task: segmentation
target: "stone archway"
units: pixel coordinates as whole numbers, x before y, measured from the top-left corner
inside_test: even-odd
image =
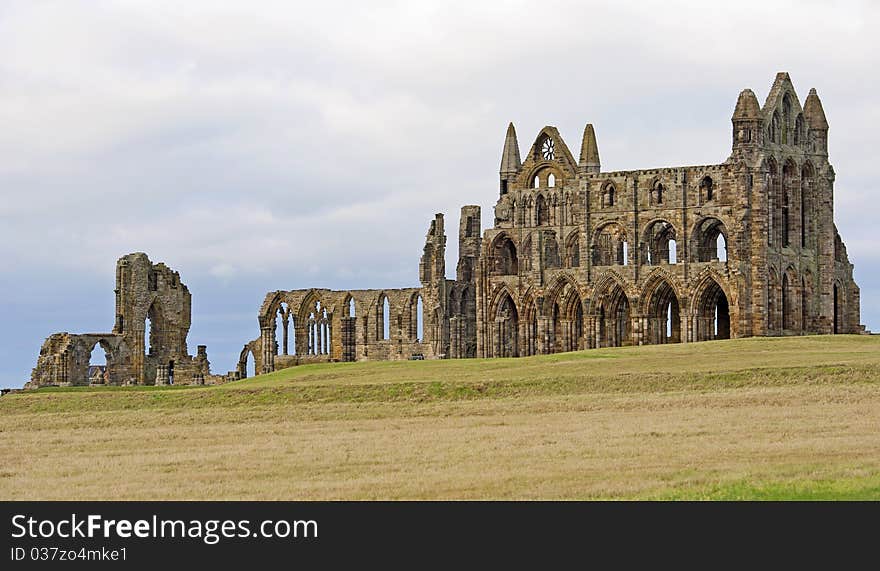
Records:
[[[595,347],[614,347],[632,344],[632,334],[631,311],[629,299],[622,285],[615,280],[610,280],[594,295],[592,312],[595,325],[594,333]]]
[[[644,337],[645,343],[654,344],[678,343],[682,341],[681,331],[681,305],[675,290],[667,279],[660,278],[642,295],[646,300],[645,311],[647,326]]]
[[[509,293],[505,291],[501,296],[496,306],[495,315],[492,330],[492,339],[493,357],[519,357],[519,337],[518,333],[519,323],[519,313],[515,303]]]
[[[710,277],[706,279],[696,293],[694,307],[694,341],[701,341],[731,338],[731,329],[730,306],[728,298],[724,290],[716,280]]]

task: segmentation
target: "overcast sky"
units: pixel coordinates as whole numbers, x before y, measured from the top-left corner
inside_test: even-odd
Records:
[[[479,203],[487,225],[497,193],[497,172],[507,122],[514,121],[523,153],[543,125],[556,125],[576,155],[585,122],[595,124],[603,170],[720,163],[730,151],[730,118],[740,89],[753,88],[762,104],[777,71],[788,70],[802,103],[811,87],[818,88],[830,125],[830,159],[836,170],[835,215],[862,290],[862,322],[880,331],[880,253],[872,233],[880,216],[875,172],[880,127],[878,9],[872,2],[647,2],[290,2],[1,0],[0,19],[0,386],[19,386],[28,379],[43,339],[54,331],[110,331],[113,321],[115,260],[123,254],[140,250],[180,271],[194,298],[189,350],[205,342],[214,373],[232,369],[243,344],[259,335],[256,313],[265,293],[274,289],[414,286],[426,230],[434,212],[446,212],[450,249],[446,272],[453,277],[459,206]]]

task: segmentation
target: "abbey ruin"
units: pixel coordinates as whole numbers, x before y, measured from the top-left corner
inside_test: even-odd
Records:
[[[162,263],[153,264],[144,253],[133,253],[118,259],[116,269],[116,315],[112,332],[73,334],[65,332],[52,334],[44,342],[27,388],[46,386],[73,386],[93,384],[130,385],[199,384],[221,380],[211,376],[205,345],[197,346],[197,356],[188,355],[187,338],[191,323],[191,294],[178,273]],[[106,358],[106,372],[102,375],[89,375],[90,354],[102,349]]]
[[[446,278],[444,216],[438,213],[431,222],[419,267],[420,288],[338,291],[316,288],[269,292],[258,312],[259,336],[244,345],[236,370],[223,378],[247,377],[247,359],[252,354],[258,374],[308,362],[523,356],[613,346],[686,342],[753,336],[860,333],[859,293],[845,249],[833,220],[834,171],[828,160],[828,123],[815,89],[801,104],[787,73],[778,73],[762,108],[751,89],[740,92],[732,118],[732,153],[722,164],[603,172],[593,125],[586,125],[577,160],[554,127],[543,127],[523,158],[512,123],[508,128],[501,157],[499,193],[492,227],[482,231],[480,206],[463,206],[458,231],[459,257],[454,280]],[[172,361],[175,381],[201,382],[210,374],[202,347],[195,358],[186,354],[190,296],[177,275],[137,254],[122,259],[117,270],[117,323],[112,334],[54,335],[46,340],[31,385],[89,382],[81,356],[95,342],[108,346],[108,382],[166,383]],[[155,314],[149,349],[145,354],[144,319]]]

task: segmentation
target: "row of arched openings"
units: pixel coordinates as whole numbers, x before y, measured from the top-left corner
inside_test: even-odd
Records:
[[[787,160],[780,171],[778,163],[771,157],[767,162],[768,218],[768,245],[786,247],[799,243],[802,248],[809,247],[810,239],[815,233],[814,223],[815,199],[815,170],[808,161],[799,169],[792,159]]]
[[[807,131],[806,124],[803,113],[798,113],[796,117],[793,117],[793,103],[790,93],[785,93],[783,97],[781,115],[779,109],[774,110],[767,131],[768,140],[772,143],[788,145],[803,145],[807,143]]]
[[[501,357],[527,356],[537,354],[543,345],[545,353],[565,352],[593,347],[613,347],[633,344],[633,321],[630,300],[621,284],[610,279],[595,292],[589,315],[593,323],[592,329],[588,328],[585,318],[586,308],[574,284],[565,285],[549,296],[546,332],[541,330],[536,302],[527,300],[522,308],[518,307],[509,292],[505,291],[497,301],[490,333],[490,356]],[[679,297],[674,288],[664,278],[647,291],[646,316],[643,342],[651,344],[677,343],[682,341],[682,318]],[[694,301],[693,319],[695,340],[729,339],[731,335],[730,309],[727,296],[716,280],[709,278],[700,287]]]
[[[276,355],[331,355],[334,332],[331,312],[318,300],[310,302],[306,310],[301,310],[300,315],[307,311],[305,318],[297,317],[286,303],[280,303],[275,313],[275,323]],[[381,294],[377,301],[374,321],[376,340],[390,340],[392,328],[391,304],[387,295]],[[423,342],[424,337],[424,307],[421,294],[417,294],[410,305],[410,324],[409,341]],[[355,298],[349,297],[343,304],[343,344],[355,342],[355,325],[357,317]],[[402,327],[402,319],[398,315],[398,328]],[[297,320],[304,320],[301,325]]]
[[[678,264],[678,251],[675,226],[664,220],[658,220],[649,224],[642,238],[640,257],[641,263],[647,265]],[[722,222],[716,218],[709,217],[700,221],[693,231],[691,257],[692,262],[727,262],[727,243],[726,230]],[[598,266],[630,265],[629,241],[626,229],[619,223],[613,222],[603,225],[597,232],[592,249],[593,265]],[[523,243],[523,259],[519,258],[514,241],[504,233],[495,239],[491,248],[492,259],[490,266],[492,275],[516,275],[521,271],[532,271],[534,233],[527,236]],[[573,232],[567,240],[561,253],[553,231],[546,231],[539,236],[544,248],[540,255],[546,269],[581,266],[579,232]]]
[[[708,175],[699,180],[698,190],[700,203],[704,203],[712,201],[716,198],[716,188],[713,179]],[[600,208],[609,208],[617,205],[617,189],[613,182],[607,182],[602,188],[600,195]],[[666,203],[667,195],[667,189],[660,180],[656,180],[653,184],[649,193],[649,204],[653,206],[661,206]]]
[[[767,289],[767,329],[770,334],[796,334],[808,332],[813,330],[813,308],[814,294],[812,274],[806,270],[800,278],[793,267],[782,273],[781,279],[775,268],[770,268]]]
[[[524,196],[518,203],[515,199],[512,204],[514,225],[527,227],[538,226],[575,225],[573,199],[571,193],[558,194],[554,193],[549,195],[539,194],[532,196]]]

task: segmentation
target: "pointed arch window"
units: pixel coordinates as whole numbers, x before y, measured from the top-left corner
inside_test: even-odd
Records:
[[[664,200],[665,189],[663,185],[660,181],[656,181],[652,193],[652,200],[655,205],[662,205]]]
[[[612,183],[607,183],[603,189],[602,196],[601,207],[606,208],[612,207],[615,205],[616,197],[616,189]]]
[[[707,202],[712,201],[715,197],[716,192],[713,180],[710,176],[705,176],[700,183],[700,195],[703,202]]]
[[[782,109],[783,109],[781,131],[781,140],[782,144],[788,144],[792,141],[789,140],[789,135],[792,125],[792,106],[790,94],[786,93],[783,98]]]

